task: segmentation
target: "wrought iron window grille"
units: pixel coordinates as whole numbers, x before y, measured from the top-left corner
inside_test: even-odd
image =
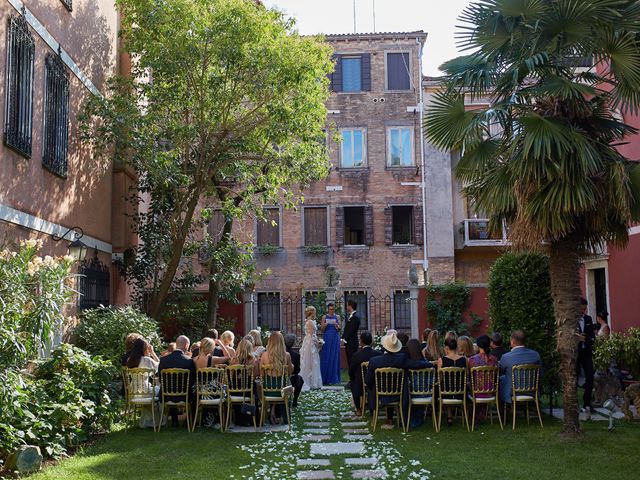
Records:
[[[69,74],[61,58],[59,49],[58,54],[47,54],[45,62],[45,108],[44,131],[43,166],[53,173],[65,178],[67,174],[68,150],[69,116]]]
[[[26,11],[23,6],[21,15],[11,15],[8,20],[7,40],[6,86],[5,109],[4,143],[8,146],[27,158],[31,157],[32,147],[33,80],[35,49],[35,41],[25,17]]]
[[[78,297],[78,309],[83,310],[97,307],[101,305],[106,306],[110,304],[110,274],[109,267],[100,261],[96,252],[91,259],[85,260],[81,263],[78,269],[79,280],[78,285],[79,296]]]

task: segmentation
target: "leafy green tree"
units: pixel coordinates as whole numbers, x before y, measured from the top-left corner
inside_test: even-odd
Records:
[[[460,150],[461,156],[455,174],[466,185],[465,194],[489,214],[494,228],[509,223],[511,239],[518,248],[545,249],[550,257],[550,272],[563,388],[564,432],[572,436],[580,432],[576,385],[577,325],[580,314],[579,256],[589,249],[606,242],[623,245],[628,241],[628,226],[640,218],[640,164],[626,160],[615,147],[635,130],[621,121],[619,112],[637,112],[640,102],[640,2],[627,0],[485,0],[472,2],[461,15],[460,44],[472,53],[443,64],[446,75],[445,88],[436,96],[426,118],[427,137],[440,148]],[[472,110],[465,109],[464,97],[491,97],[491,107]],[[575,68],[593,57],[595,67]]]
[[[300,198],[302,189],[311,182],[324,177],[328,170],[328,158],[323,144],[316,140],[323,135],[326,118],[325,100],[329,97],[327,75],[332,69],[330,47],[317,39],[300,36],[282,13],[247,0],[117,0],[118,8],[123,12],[121,29],[122,45],[132,60],[131,73],[111,79],[108,95],[91,99],[86,112],[84,134],[98,152],[112,156],[114,144],[116,161],[132,165],[138,174],[137,211],[137,231],[142,239],[135,261],[129,269],[140,289],[151,289],[150,314],[157,319],[180,271],[185,244],[198,238],[202,206],[218,205],[229,218],[243,218],[250,212],[261,211],[262,204],[294,205]]]

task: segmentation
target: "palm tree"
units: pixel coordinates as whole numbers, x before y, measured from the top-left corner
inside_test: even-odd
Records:
[[[626,244],[629,225],[640,220],[640,164],[626,159],[615,148],[635,130],[622,121],[622,114],[637,113],[640,106],[640,2],[623,0],[478,0],[467,7],[460,18],[459,44],[471,53],[447,62],[441,67],[445,74],[442,90],[436,94],[426,117],[426,137],[439,148],[461,152],[455,175],[465,184],[464,194],[489,213],[492,229],[507,221],[515,248],[546,250],[550,257],[551,284],[557,327],[557,344],[563,388],[564,434],[580,434],[576,384],[577,330],[580,308],[580,257],[602,243]],[[471,98],[490,97],[490,107],[474,110],[465,109],[465,97]]]

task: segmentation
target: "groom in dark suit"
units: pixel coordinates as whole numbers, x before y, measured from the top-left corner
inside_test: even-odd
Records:
[[[358,349],[358,332],[360,324],[360,320],[356,313],[357,301],[350,299],[347,303],[347,318],[345,324],[343,335],[343,339],[345,342],[345,349],[349,373],[349,383],[347,384],[347,388],[351,388],[353,378],[351,370],[352,356]]]

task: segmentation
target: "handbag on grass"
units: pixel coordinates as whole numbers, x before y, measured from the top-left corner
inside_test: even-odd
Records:
[[[256,406],[243,402],[240,407],[240,412],[245,415],[254,416],[256,415]]]
[[[284,398],[286,398],[294,394],[294,387],[290,385],[287,386],[282,388],[281,392],[281,396]]]

